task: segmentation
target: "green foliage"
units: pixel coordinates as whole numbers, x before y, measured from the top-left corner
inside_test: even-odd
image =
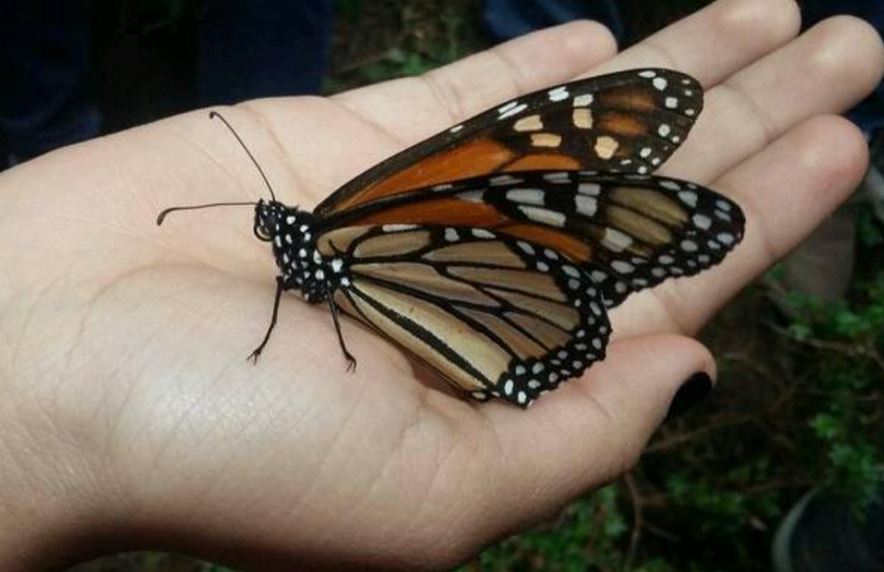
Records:
[[[620,510],[616,486],[608,486],[570,505],[560,516],[556,522],[512,538],[484,552],[478,561],[482,570],[500,572],[526,570],[543,570],[553,572],[578,572],[586,570],[613,570],[622,567],[623,556],[617,548],[629,531],[628,519]],[[647,568],[649,572],[666,568]]]
[[[826,396],[808,425],[827,452],[821,467],[824,485],[850,497],[859,512],[877,497],[884,482],[884,454],[881,449],[880,435],[881,399],[880,386],[884,373],[881,349],[884,345],[884,270],[879,268],[858,284],[852,303],[840,302],[828,304],[798,296],[792,296],[792,305],[800,314],[788,331],[798,340],[822,350],[804,370],[809,374],[816,373],[817,388]]]
[[[873,208],[858,208],[856,217],[857,237],[861,245],[867,248],[879,247],[884,245],[884,231],[880,220],[876,218],[876,214]]]
[[[474,0],[459,0],[444,3],[387,1],[367,4],[361,0],[337,0],[336,7],[339,16],[338,33],[348,41],[337,44],[333,50],[333,69],[324,86],[325,92],[335,92],[361,85],[402,77],[418,75],[461,58],[486,46],[488,42],[476,28],[476,23],[471,13],[479,6]],[[383,38],[376,38],[375,22],[387,31]],[[371,44],[367,52],[363,44]]]

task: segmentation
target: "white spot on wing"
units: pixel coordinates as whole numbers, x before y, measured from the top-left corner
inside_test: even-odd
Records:
[[[542,206],[544,203],[544,193],[538,189],[520,189],[507,190],[506,198],[511,201],[518,203],[528,204]]]
[[[593,119],[591,111],[585,108],[578,108],[573,111],[572,118],[573,123],[577,128],[584,129],[591,129],[593,126]]]
[[[557,172],[555,173],[548,173],[543,175],[544,180],[549,182],[558,184],[569,183],[571,179],[569,172]]]
[[[525,110],[528,106],[525,104],[519,104],[506,111],[501,111],[498,119],[504,119],[518,114]],[[517,102],[513,102],[514,105]]]
[[[692,218],[694,225],[698,228],[702,230],[708,230],[711,226],[712,222],[711,218],[701,213],[697,213]]]
[[[734,240],[734,236],[729,233],[719,233],[716,238],[722,243],[726,245],[733,244]]]
[[[480,203],[484,202],[483,200],[484,190],[476,190],[474,191],[469,191],[458,194],[457,197],[464,200],[476,203]]]
[[[581,275],[578,269],[573,266],[569,265],[563,265],[562,270],[568,275],[574,278],[580,278]]]
[[[382,227],[385,232],[395,232],[412,230],[418,227],[414,224],[387,224]]]
[[[523,182],[523,180],[512,176],[513,175],[499,175],[489,179],[490,185],[494,186],[498,186],[511,184],[515,184]]]
[[[609,249],[615,252],[620,252],[632,245],[633,241],[631,236],[614,228],[606,227],[602,240],[602,244]]]
[[[578,193],[585,195],[592,196],[597,196],[600,194],[601,186],[596,183],[580,183],[578,186]]]
[[[560,86],[548,91],[549,100],[555,102],[564,100],[568,98],[569,94],[567,86]]]
[[[598,205],[596,198],[582,195],[578,195],[574,197],[577,212],[587,217],[592,217],[596,214]]]
[[[613,157],[619,147],[619,144],[617,140],[610,136],[605,135],[597,138],[594,148],[594,150],[599,157],[603,159],[609,159]]]
[[[518,208],[531,220],[552,226],[563,227],[565,222],[566,216],[562,213],[553,211],[548,209],[530,206],[519,206]]]
[[[585,107],[591,105],[594,99],[593,94],[586,94],[580,95],[575,97],[573,101],[573,107]]]
[[[540,116],[536,114],[518,119],[513,125],[513,129],[520,132],[529,131],[537,131],[543,129],[543,123]]]
[[[697,203],[698,197],[696,193],[692,191],[682,191],[678,193],[679,199],[685,204],[691,207],[696,207]]]

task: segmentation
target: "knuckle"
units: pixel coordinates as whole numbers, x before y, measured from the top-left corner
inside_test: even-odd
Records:
[[[730,2],[721,14],[720,25],[726,30],[739,35],[750,33],[752,37],[760,37],[784,40],[794,36],[799,32],[801,24],[801,14],[799,5],[793,0],[753,0],[749,1]]]

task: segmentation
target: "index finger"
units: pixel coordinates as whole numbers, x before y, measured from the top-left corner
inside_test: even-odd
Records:
[[[658,66],[675,68],[697,77],[706,86],[714,84],[755,60],[783,45],[798,34],[801,14],[794,0],[720,0],[666,28],[612,59],[613,49],[611,35],[596,23],[575,22],[527,35],[416,78],[394,80],[340,94],[332,99],[374,123],[398,140],[399,147],[406,145],[468,118],[490,107],[529,91],[571,80],[578,76],[602,73],[638,66]]]

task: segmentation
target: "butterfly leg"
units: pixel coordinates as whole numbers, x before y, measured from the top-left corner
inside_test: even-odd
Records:
[[[355,371],[357,365],[357,361],[353,355],[347,350],[343,337],[339,321],[339,316],[338,309],[331,293],[327,291],[327,295],[326,298],[329,304],[335,328],[341,349],[347,361],[347,371],[351,372]]]
[[[266,333],[260,345],[251,353],[247,359],[251,360],[256,365],[258,358],[266,345],[277,322],[278,311],[282,292],[284,289],[283,279],[281,276],[277,276],[276,280],[277,284],[271,321]]]

